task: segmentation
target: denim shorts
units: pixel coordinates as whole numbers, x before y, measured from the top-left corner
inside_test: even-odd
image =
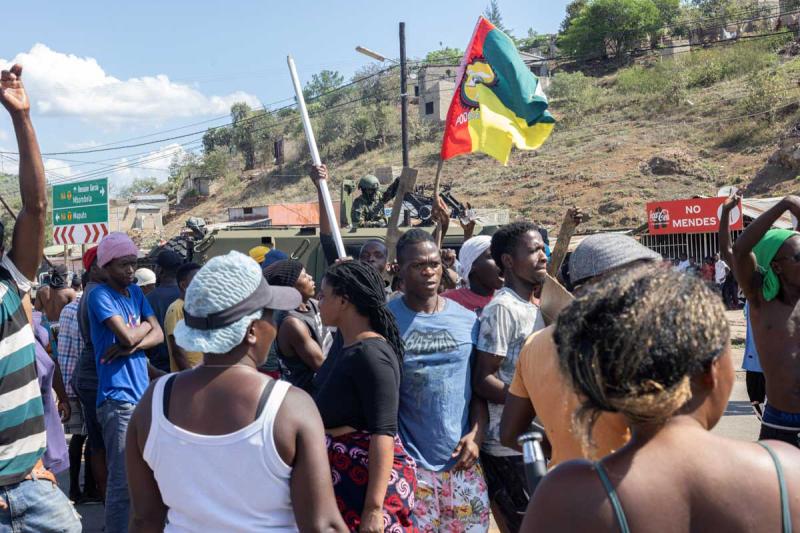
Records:
[[[79,516],[72,505],[62,491],[49,480],[26,480],[15,484],[0,487],[0,496],[8,505],[8,509],[0,511],[0,532],[29,533],[38,533],[61,532],[69,533],[83,531]]]

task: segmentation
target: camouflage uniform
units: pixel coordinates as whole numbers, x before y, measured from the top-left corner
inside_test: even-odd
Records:
[[[372,202],[367,197],[363,194],[354,200],[352,205],[351,216],[352,223],[354,227],[386,227],[387,221],[384,210],[384,204],[381,197],[377,194],[372,197]]]
[[[373,176],[365,176],[359,182],[359,188],[363,193],[353,201],[351,212],[351,222],[353,227],[386,227],[388,223],[387,217],[385,216],[384,205],[395,196],[399,185],[399,181],[395,180],[384,193],[380,194],[378,179]]]

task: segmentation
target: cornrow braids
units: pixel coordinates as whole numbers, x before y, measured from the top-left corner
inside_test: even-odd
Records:
[[[369,318],[371,328],[377,333],[384,337],[395,353],[402,370],[402,362],[404,354],[404,345],[394,316],[387,308],[384,282],[380,274],[368,264],[357,261],[347,261],[331,266],[325,274],[326,283],[330,285],[334,294],[344,297],[355,306],[358,313]]]
[[[573,426],[582,439],[585,452],[591,457],[594,445],[591,435],[593,427],[601,412],[618,412],[635,422],[664,423],[691,399],[691,377],[707,369],[713,361],[723,353],[729,340],[729,328],[720,299],[698,278],[655,266],[646,266],[601,281],[584,292],[559,316],[554,333],[563,374],[568,375],[583,404],[574,413]]]

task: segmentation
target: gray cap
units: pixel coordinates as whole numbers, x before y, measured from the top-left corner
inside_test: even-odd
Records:
[[[574,284],[595,276],[601,275],[613,269],[641,260],[662,261],[662,255],[647,248],[630,236],[618,233],[606,233],[587,236],[577,247],[571,256],[568,264],[570,281]]]

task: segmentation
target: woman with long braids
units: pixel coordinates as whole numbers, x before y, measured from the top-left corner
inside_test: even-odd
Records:
[[[314,379],[314,397],[328,435],[328,449],[337,503],[347,525],[353,532],[417,531],[412,514],[416,484],[416,469],[414,461],[408,456],[398,436],[398,410],[403,351],[403,345],[394,317],[386,307],[383,281],[379,273],[367,264],[355,261],[347,261],[331,267],[323,278],[319,305],[323,324],[337,328],[338,332],[327,358]]]
[[[791,532],[800,519],[800,451],[781,441],[753,443],[729,439],[710,432],[724,414],[735,378],[725,311],[719,296],[697,277],[649,266],[615,276],[582,293],[559,317],[554,334],[562,369],[583,403],[574,413],[574,430],[584,437],[584,447],[592,452],[591,429],[601,412],[622,413],[633,433],[627,446],[594,462],[579,460],[561,463],[542,480],[526,513],[522,531],[597,532]]]

